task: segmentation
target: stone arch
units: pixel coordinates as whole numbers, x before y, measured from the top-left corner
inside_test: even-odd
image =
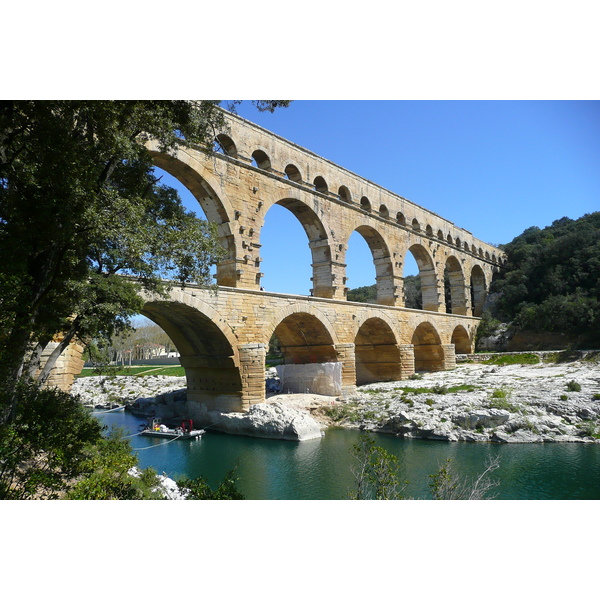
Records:
[[[443,241],[444,237],[443,233],[441,229],[440,228],[437,233],[437,238]]]
[[[471,303],[473,314],[473,316],[480,317],[482,316],[487,292],[486,278],[483,269],[478,265],[474,265],[471,271],[470,285],[471,289]]]
[[[462,268],[459,261],[456,257],[451,255],[446,260],[444,276],[445,284],[446,313],[467,315],[467,300],[465,290],[466,285],[465,278]]]
[[[341,186],[338,191],[338,194],[341,200],[349,204],[352,200],[351,194],[349,190],[346,186]]]
[[[363,196],[360,201],[361,208],[367,212],[371,212],[371,204],[367,197]]]
[[[439,306],[437,277],[433,260],[427,249],[420,244],[414,244],[408,248],[407,252],[411,252],[418,266],[421,286],[422,304],[423,310],[437,311]]]
[[[404,215],[402,212],[398,212],[396,216],[396,220],[398,224],[405,226],[406,224],[406,220]]]
[[[451,340],[451,344],[454,344],[455,348],[455,352],[461,354],[472,354],[472,342],[466,329],[462,325],[458,325],[454,330],[452,334]]]
[[[145,303],[141,313],[159,325],[170,337],[180,353],[180,362],[185,369],[187,381],[187,399],[207,406],[211,410],[233,411],[242,409],[243,384],[239,366],[239,356],[237,350],[237,341],[226,320],[205,302],[198,308],[176,301],[150,300]]]
[[[226,251],[225,257],[217,266],[217,284],[225,286],[235,287],[237,283],[235,275],[231,273],[225,264],[235,261],[237,251],[234,237],[230,224],[235,214],[225,194],[220,191],[220,184],[213,174],[201,165],[197,165],[193,169],[189,163],[191,159],[189,154],[179,149],[175,155],[160,152],[157,145],[150,145],[148,149],[154,164],[158,167],[165,170],[186,187],[198,202],[205,214],[208,221],[217,224],[220,241]]]
[[[308,238],[308,244],[311,251],[313,272],[312,282],[313,286],[312,295],[322,297],[332,297],[333,293],[332,284],[331,261],[331,251],[327,232],[319,216],[302,200],[298,198],[286,197],[274,202],[290,211],[298,220],[305,231]]]
[[[411,225],[412,229],[416,231],[420,231],[421,229],[421,227],[419,221],[415,218],[412,219]]]
[[[384,218],[388,218],[389,216],[389,212],[388,208],[384,205],[382,204],[379,208],[379,215]]]
[[[313,184],[314,186],[316,191],[321,193],[325,193],[325,195],[328,191],[328,186],[325,180],[322,176],[318,176],[314,179]]]
[[[432,225],[427,225],[426,228],[426,235],[430,237],[433,237],[433,230],[431,226]]]
[[[414,331],[411,342],[414,347],[415,371],[437,371],[444,370],[445,366],[444,361],[444,352],[439,334],[433,325],[426,321],[420,324]]]
[[[290,313],[281,320],[274,329],[273,333],[279,340],[284,358],[284,364],[303,364],[337,362],[337,355],[334,340],[329,329],[325,325],[322,319],[309,312],[300,311]]]
[[[239,155],[238,154],[237,148],[231,137],[226,134],[222,133],[215,136],[215,146],[214,150],[217,152],[221,152],[227,156],[235,158]]]
[[[364,322],[358,330],[355,339],[356,385],[363,385],[369,383],[387,381],[397,381],[401,379],[401,357],[395,334],[389,324],[381,318],[371,317]]]
[[[271,161],[268,155],[261,149],[256,149],[252,154],[252,158],[255,163],[257,167],[263,170],[271,170]]]
[[[449,244],[453,244],[453,239],[450,233],[447,236],[447,241]]]
[[[381,234],[371,226],[365,225],[361,225],[355,229],[365,240],[371,252],[376,273],[377,303],[381,304],[390,305],[394,305],[394,297],[393,290],[391,289],[394,271],[392,258],[387,244]]]
[[[293,164],[288,164],[285,168],[284,172],[287,178],[290,180],[298,183],[302,182],[302,176],[298,168]]]

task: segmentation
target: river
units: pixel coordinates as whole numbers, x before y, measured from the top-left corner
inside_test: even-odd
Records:
[[[208,431],[200,440],[166,442],[136,435],[130,438],[132,448],[137,452],[141,468],[152,467],[159,473],[166,473],[170,478],[204,476],[212,486],[219,482],[228,470],[235,466],[239,489],[248,500],[275,500],[346,499],[354,484],[352,446],[358,442],[359,434],[356,430],[329,429],[321,439],[301,442],[294,442],[246,437]],[[471,478],[484,471],[487,459],[498,456],[500,465],[492,476],[501,483],[494,491],[495,499],[512,500],[543,499],[600,499],[600,444],[557,443],[553,444],[502,444],[436,441],[403,439],[381,434],[373,434],[377,444],[398,457],[400,466],[400,478],[409,482],[403,495],[418,499],[431,499],[428,486],[430,476],[449,458],[457,473]],[[142,420],[127,413],[106,413],[99,417],[108,426],[123,427],[127,435],[137,434]]]

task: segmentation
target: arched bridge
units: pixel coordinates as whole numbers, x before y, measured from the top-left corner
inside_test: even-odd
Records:
[[[162,327],[177,345],[188,380],[188,398],[222,411],[247,410],[250,405],[265,400],[264,371],[266,352],[273,333],[280,340],[286,365],[332,365],[340,380],[338,392],[347,397],[362,383],[405,379],[417,370],[444,370],[455,366],[455,352],[470,353],[492,275],[506,260],[497,249],[441,217],[240,117],[230,114],[228,131],[217,135],[217,149],[182,148],[170,156],[149,145],[155,164],[177,178],[195,196],[209,220],[216,223],[227,256],[216,266],[217,291],[192,286],[173,290],[169,299],[147,297],[143,313]],[[267,212],[276,203],[292,212],[305,229],[312,256],[312,288],[310,297],[261,291],[261,231]],[[352,232],[361,233],[371,250],[376,271],[377,298],[375,305],[347,302],[345,255]],[[419,266],[423,310],[404,308],[403,271],[405,258],[410,251]],[[444,275],[449,279],[450,301],[446,306]]]

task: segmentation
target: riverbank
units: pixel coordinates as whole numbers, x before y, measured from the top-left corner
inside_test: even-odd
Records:
[[[600,354],[592,353],[582,359],[566,361],[563,356],[548,356],[534,364],[497,365],[481,363],[462,363],[453,371],[419,374],[410,380],[371,384],[359,387],[353,397],[344,400],[311,394],[286,394],[269,396],[266,405],[257,405],[264,427],[266,415],[277,414],[291,420],[307,421],[304,417],[311,417],[320,429],[335,426],[392,434],[400,437],[456,441],[518,443],[547,442],[597,443],[600,436]],[[79,394],[85,404],[107,408],[115,404],[136,401],[136,405],[159,416],[169,416],[178,405],[181,410],[185,405],[185,378],[159,377],[117,377],[113,379],[86,376],[75,381],[72,393]],[[239,415],[238,423],[246,419],[244,426],[232,425],[232,433],[252,434],[247,413]],[[286,428],[285,424],[272,429],[273,437]],[[209,416],[211,424],[218,422],[220,413]],[[233,424],[237,417],[220,415]],[[216,429],[227,431],[226,425],[222,423]],[[315,428],[310,425],[311,436],[316,437]]]

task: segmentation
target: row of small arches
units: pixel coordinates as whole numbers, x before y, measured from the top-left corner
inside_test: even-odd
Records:
[[[426,236],[439,239],[481,258],[490,261],[494,264],[499,264],[499,260],[494,253],[491,254],[481,248],[462,240],[458,237],[453,238],[450,232],[446,236],[440,228],[435,234],[431,225],[427,225],[424,231]],[[215,145],[214,150],[234,158],[238,157],[237,147],[231,138],[225,134],[219,134],[215,139]],[[269,157],[263,150],[257,149],[252,154],[252,162],[256,167],[266,171],[271,170],[271,161]],[[410,228],[416,232],[422,233],[423,229],[420,223],[416,217],[409,221],[402,212],[396,212],[396,223],[404,227]],[[288,164],[284,170],[285,176],[291,181],[298,183],[304,183],[301,172],[294,164]],[[312,184],[316,192],[329,194],[328,184],[322,176],[317,176]],[[341,185],[336,196],[342,201],[351,204],[353,198],[347,186]],[[360,200],[360,206],[365,212],[372,213],[371,203],[367,197],[363,196]],[[381,218],[391,219],[388,207],[383,204],[379,207],[378,213]]]

